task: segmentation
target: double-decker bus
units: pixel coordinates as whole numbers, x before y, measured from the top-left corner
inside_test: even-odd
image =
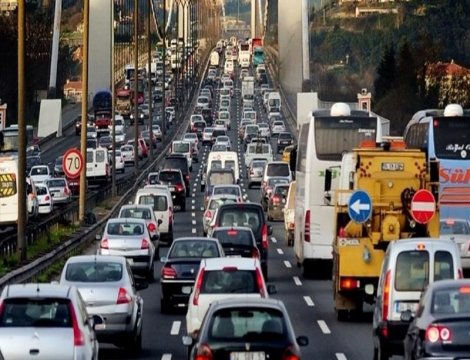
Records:
[[[439,161],[439,202],[441,218],[465,219],[470,220],[470,110],[464,109],[459,104],[448,104],[444,110],[422,110],[417,112],[408,123],[404,133],[405,144],[410,148],[419,148],[426,151],[429,162],[434,159]]]
[[[338,179],[343,154],[359,146],[363,141],[370,140],[380,142],[383,136],[389,134],[389,121],[367,111],[359,110],[351,110],[347,103],[336,103],[329,109],[314,110],[309,114],[307,122],[301,125],[297,149],[296,178],[294,250],[297,262],[303,266],[304,275],[321,277],[331,275],[332,257],[332,246],[335,233],[334,214],[334,205],[325,200],[324,187],[326,169],[332,169],[332,179]]]

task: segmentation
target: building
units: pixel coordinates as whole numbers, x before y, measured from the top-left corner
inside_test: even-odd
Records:
[[[64,98],[68,101],[72,103],[81,102],[82,96],[82,84],[81,80],[76,81],[72,81],[68,80],[64,86]]]

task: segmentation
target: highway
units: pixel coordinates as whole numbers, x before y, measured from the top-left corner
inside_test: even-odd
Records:
[[[367,309],[362,318],[349,322],[337,322],[333,308],[332,281],[311,280],[303,278],[301,269],[297,267],[292,248],[287,247],[284,238],[283,222],[271,222],[273,229],[269,251],[269,284],[275,284],[279,292],[272,297],[280,299],[286,304],[297,336],[307,335],[311,343],[302,349],[302,359],[353,359],[360,360],[372,358],[371,315],[371,308]],[[158,262],[155,266],[156,281],[150,285],[148,289],[141,291],[144,301],[144,309],[143,350],[138,355],[107,344],[101,344],[100,357],[106,359],[186,359],[186,349],[182,343],[181,336],[185,334],[185,308],[179,309],[170,314],[160,314],[160,287],[159,280],[162,263]],[[199,190],[203,164],[210,149],[206,147],[199,153],[199,163],[194,164],[191,179],[191,196],[187,198],[187,211],[175,213],[175,237],[196,235],[202,236],[203,193]],[[249,189],[244,181],[243,145],[238,142],[238,127],[234,125],[229,132],[233,147],[238,146],[242,176],[241,184],[244,193],[248,195],[249,201],[259,202],[260,192],[258,188]],[[232,126],[240,119],[241,110],[240,93],[236,91],[232,104]],[[259,115],[266,116],[262,109],[261,100],[258,96],[256,107]],[[164,256],[169,248],[163,248],[159,256]],[[237,78],[236,87],[240,89],[240,83]],[[273,140],[272,145],[275,152],[276,148]]]

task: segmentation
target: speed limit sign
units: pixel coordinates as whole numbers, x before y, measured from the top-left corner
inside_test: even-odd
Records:
[[[74,149],[70,149],[64,154],[62,162],[63,170],[65,174],[68,178],[77,178],[80,174],[83,167],[83,157],[81,153],[78,149],[72,148]]]

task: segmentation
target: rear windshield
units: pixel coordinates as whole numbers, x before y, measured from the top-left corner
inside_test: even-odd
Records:
[[[37,195],[47,195],[48,191],[47,193],[47,188],[44,186],[36,186],[36,191]]]
[[[159,180],[162,181],[166,182],[175,183],[181,182],[181,177],[179,173],[177,172],[171,171],[173,172],[161,171],[159,174]]]
[[[286,197],[288,192],[289,186],[276,186],[275,189],[274,194],[284,196],[282,197]]]
[[[279,135],[279,139],[283,139],[288,140],[292,139],[292,135],[289,133],[280,133]]]
[[[151,210],[147,208],[139,208],[135,207],[137,208],[126,208],[121,210],[120,215],[119,217],[124,218],[135,218],[144,219],[148,220],[151,219]]]
[[[452,288],[439,290],[435,291],[433,296],[432,303],[431,314],[470,314],[470,294],[468,287],[456,288]]]
[[[464,220],[453,220],[451,221],[441,221],[440,226],[440,234],[443,235],[466,235],[470,234],[470,223]]]
[[[228,271],[220,270],[214,270],[212,271],[205,271],[203,275],[202,285],[200,290],[202,294],[207,293],[207,294],[230,293],[240,293],[245,294],[260,293],[256,279],[256,273],[252,270],[232,270]]]
[[[209,182],[211,185],[228,184],[233,184],[234,182],[234,178],[232,173],[211,173],[209,177]]]
[[[165,211],[168,209],[168,205],[166,196],[162,195],[143,195],[139,197],[139,204],[147,205],[151,205],[152,206],[154,211]]]
[[[48,187],[66,187],[65,180],[59,179],[50,179],[52,180],[48,180],[47,183]]]
[[[2,306],[2,310],[0,318],[0,327],[46,327],[50,328],[63,327],[72,327],[72,323],[70,314],[69,299],[45,298],[12,298],[4,300]]]
[[[196,240],[194,241],[180,241],[174,242],[171,249],[168,258],[201,258],[218,257],[219,253],[215,241],[208,241]]]
[[[171,168],[176,169],[180,169],[183,173],[187,173],[189,171],[188,166],[187,160],[184,156],[180,158],[166,158],[164,161],[163,168],[167,168],[167,169]]]
[[[67,265],[65,276],[65,280],[72,282],[112,282],[121,280],[123,269],[121,263],[111,262],[103,262],[83,262],[71,263]]]
[[[120,235],[124,236],[139,235],[143,235],[144,233],[144,228],[143,224],[128,222],[112,222],[107,225],[107,233],[110,235]]]
[[[236,201],[235,199],[227,198],[218,198],[216,199],[211,200],[209,207],[208,206],[209,210],[213,210],[218,209],[221,205],[226,204],[236,203]]]
[[[148,175],[147,182],[148,180],[148,184],[157,184],[158,182],[158,174],[150,174],[152,175]]]
[[[260,213],[255,209],[247,209],[240,207],[241,208],[228,209],[222,212],[220,216],[220,226],[243,226],[250,227],[255,235],[257,233],[260,231],[261,224]]]
[[[190,144],[188,143],[173,143],[173,144],[172,148],[174,153],[186,153],[190,151]]]
[[[209,337],[213,339],[224,339],[248,342],[253,341],[279,341],[284,339],[287,333],[285,323],[282,312],[276,309],[258,308],[255,307],[251,308],[245,307],[241,309],[222,309],[214,313],[209,326]]]
[[[230,229],[228,230],[215,230],[212,235],[213,237],[218,239],[222,246],[229,246],[233,245],[244,246],[253,246],[253,240],[252,236],[251,231],[236,229]]]
[[[289,176],[290,174],[289,166],[286,162],[285,164],[267,164],[267,176]]]
[[[238,187],[232,186],[228,186],[226,187],[222,186],[218,186],[213,188],[213,195],[229,194],[230,195],[240,196],[240,190]]]

